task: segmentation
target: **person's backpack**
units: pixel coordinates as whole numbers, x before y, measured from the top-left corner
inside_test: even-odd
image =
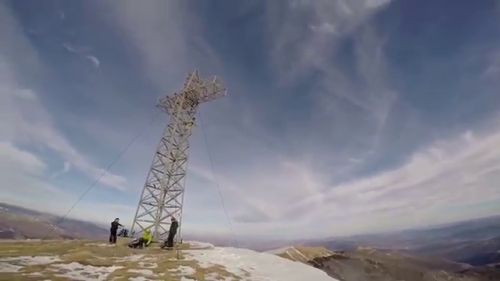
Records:
[[[139,238],[137,238],[133,240],[128,244],[128,247],[133,248],[137,248],[139,245]]]

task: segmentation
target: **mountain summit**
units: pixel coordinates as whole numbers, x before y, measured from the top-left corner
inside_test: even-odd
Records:
[[[121,240],[118,245],[78,240],[66,241],[5,241],[0,244],[0,280],[7,280],[103,280],[208,280],[236,280],[259,281],[263,280],[286,281],[301,281],[305,280],[324,281],[333,281],[337,280],[320,270],[305,264],[296,262],[268,253],[263,253],[245,249],[225,247],[215,247],[207,243],[191,242],[183,244],[178,251],[168,251],[159,249],[156,245],[143,249],[129,249],[125,244],[126,240]]]

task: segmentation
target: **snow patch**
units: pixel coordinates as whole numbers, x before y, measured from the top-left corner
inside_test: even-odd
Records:
[[[57,277],[61,277],[66,278],[73,280],[87,281],[94,280],[106,280],[107,276],[113,272],[118,269],[123,268],[122,266],[99,267],[88,265],[84,265],[77,262],[73,262],[68,264],[55,264],[51,266],[62,272],[60,274],[56,274]]]
[[[225,277],[221,276],[218,274],[214,272],[207,274],[205,274],[205,281],[233,281],[233,278],[231,277]]]
[[[12,265],[12,264],[0,262],[0,273],[14,273],[19,272],[19,270],[23,268],[22,266]]]
[[[44,275],[39,272],[32,272],[34,273],[24,274],[22,275],[29,276],[33,276],[37,277],[42,276]]]
[[[0,262],[8,262],[20,265],[27,266],[40,265],[44,265],[52,263],[61,261],[61,259],[57,256],[20,256],[18,257],[12,257],[2,258],[1,257]]]
[[[127,270],[128,272],[135,273],[147,276],[151,276],[156,275],[153,272],[153,271],[146,269],[131,269]]]
[[[192,275],[196,273],[196,270],[191,267],[187,266],[180,265],[177,269],[172,269],[168,270],[171,272],[175,272],[176,275],[184,276],[188,275],[186,276]]]
[[[144,255],[131,255],[121,258],[117,258],[116,261],[119,262],[136,262],[140,260],[147,260],[145,259],[144,259]]]
[[[127,280],[132,281],[153,281],[152,279],[148,279],[142,276],[138,276],[136,277],[129,277],[129,279]]]
[[[295,262],[267,253],[261,253],[250,250],[233,248],[216,247],[212,249],[203,251],[197,250],[188,250],[184,252],[187,259],[191,258],[199,263],[202,268],[207,268],[216,265],[224,266],[225,270],[239,277],[243,280],[254,281],[270,280],[277,281],[301,281],[305,280],[326,281],[337,280],[330,277],[324,272],[303,263]]]
[[[139,267],[143,268],[152,269],[159,267],[157,263],[148,262],[144,262],[140,261],[142,262],[138,262]]]
[[[214,245],[209,243],[197,241],[186,241],[185,243],[189,244],[189,249],[209,249],[214,248]]]

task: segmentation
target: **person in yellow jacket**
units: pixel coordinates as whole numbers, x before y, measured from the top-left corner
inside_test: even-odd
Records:
[[[140,239],[140,247],[143,248],[144,246],[147,247],[150,245],[153,239],[153,237],[151,231],[148,229],[146,229],[143,234],[143,235]]]

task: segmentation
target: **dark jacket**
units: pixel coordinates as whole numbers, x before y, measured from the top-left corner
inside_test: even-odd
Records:
[[[170,234],[176,234],[178,226],[178,222],[177,221],[173,221],[170,226],[169,233]]]
[[[123,226],[121,224],[115,221],[114,220],[111,224],[111,225],[110,231],[112,232],[116,232],[119,226]]]

